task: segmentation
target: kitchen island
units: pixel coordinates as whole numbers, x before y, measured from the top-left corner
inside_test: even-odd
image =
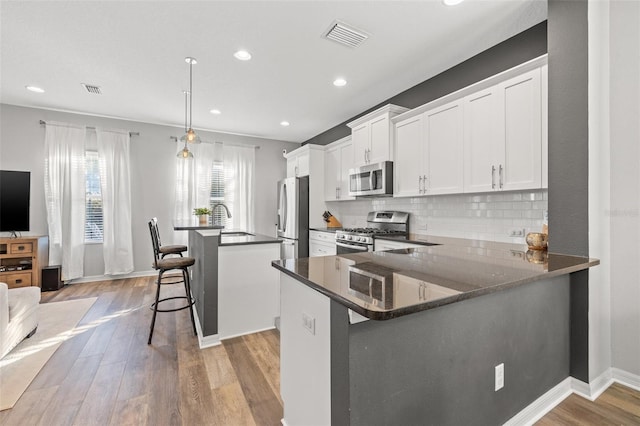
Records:
[[[284,404],[284,422],[291,426],[301,424],[369,425],[386,424],[502,424],[570,375],[570,275],[598,264],[597,260],[543,252],[528,252],[526,246],[468,241],[458,243],[388,251],[277,261],[272,265],[280,271],[281,303],[281,392]],[[495,391],[495,367],[502,364],[504,369],[504,388]]]
[[[200,348],[219,344],[220,340],[275,327],[275,318],[279,316],[279,286],[278,273],[270,266],[272,260],[279,258],[281,240],[264,235],[235,230],[226,230],[219,226],[190,224],[174,224],[174,230],[189,230],[189,254],[197,260],[192,269],[192,280],[191,284]]]

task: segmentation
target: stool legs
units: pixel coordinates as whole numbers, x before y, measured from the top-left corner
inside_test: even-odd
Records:
[[[194,333],[197,337],[197,332],[194,317],[193,308],[193,304],[196,302],[192,299],[191,292],[189,272],[187,269],[183,269],[183,273],[185,289],[186,294],[189,305],[190,316],[193,327]]]
[[[193,307],[194,302],[191,295],[190,278],[188,268],[181,268],[182,270],[183,279],[186,296],[184,297],[171,297],[160,299],[160,289],[162,281],[162,276],[165,271],[161,269],[158,274],[158,278],[156,282],[157,287],[156,292],[155,301],[152,306],[153,308],[153,312],[148,341],[149,346],[151,344],[156,318],[157,312],[172,312],[188,308],[190,312],[190,317],[195,335],[197,336],[197,332],[194,318]],[[187,305],[179,308],[162,310],[158,308],[159,303],[166,300],[170,300],[171,299],[187,299]],[[180,281],[175,282],[179,283]]]
[[[160,269],[158,276],[157,283],[157,287],[155,301],[153,305],[153,311],[152,320],[150,328],[150,332],[148,340],[148,345],[151,344],[154,328],[158,307],[160,293],[160,289],[162,276],[164,271]]]

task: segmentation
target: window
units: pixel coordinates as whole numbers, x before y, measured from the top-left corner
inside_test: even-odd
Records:
[[[85,158],[85,179],[86,185],[85,208],[85,242],[90,243],[99,243],[103,242],[103,217],[100,170],[99,160],[97,151],[86,151]]]
[[[223,162],[219,161],[214,161],[212,172],[210,203],[211,209],[215,204],[224,203],[225,193],[225,179]],[[226,225],[227,219],[226,211],[222,208],[217,208],[212,215],[213,223],[224,225]]]

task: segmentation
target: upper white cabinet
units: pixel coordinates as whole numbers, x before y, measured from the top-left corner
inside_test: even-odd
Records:
[[[348,173],[349,169],[353,167],[353,147],[350,135],[327,146],[325,153],[325,182],[324,186],[325,192],[325,201],[352,200],[356,198],[348,196],[348,182],[349,184]]]
[[[466,97],[464,101],[464,192],[482,192],[500,190],[533,189],[542,187],[542,108],[541,69],[538,68]]]
[[[394,197],[437,194],[461,193],[463,189],[463,124],[462,101],[454,101],[399,122],[395,123],[395,156],[396,160]]]
[[[353,166],[356,167],[367,164],[380,162],[389,160],[393,160],[393,146],[392,142],[393,130],[390,119],[401,113],[408,111],[407,108],[389,104],[357,119],[352,122],[347,124],[352,130],[353,158]]]
[[[287,154],[287,177],[297,177],[308,176],[310,172],[310,158],[309,149],[305,149],[305,145]]]

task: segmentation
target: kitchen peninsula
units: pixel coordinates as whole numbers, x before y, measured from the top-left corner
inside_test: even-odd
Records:
[[[188,244],[190,256],[195,258],[196,262],[192,269],[192,294],[195,300],[194,304],[200,347],[213,346],[223,339],[264,330],[275,327],[275,318],[279,316],[279,289],[278,274],[270,265],[271,260],[279,258],[281,241],[268,236],[233,230],[224,230],[222,226],[189,224],[174,224],[174,230],[187,230],[189,234]]]
[[[526,246],[465,240],[458,240],[454,243],[378,252],[274,261],[273,266],[280,271],[281,305],[281,393],[284,405],[284,422],[289,425],[308,424],[372,425],[393,424],[502,424],[570,375],[570,274],[597,265],[599,260],[542,252],[527,252]],[[504,369],[504,387],[495,391],[494,371],[501,364]]]

